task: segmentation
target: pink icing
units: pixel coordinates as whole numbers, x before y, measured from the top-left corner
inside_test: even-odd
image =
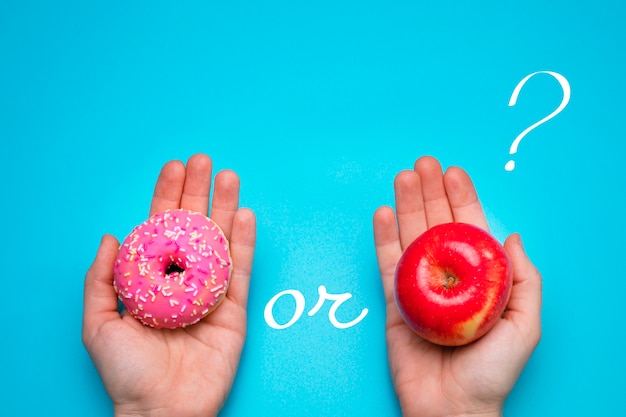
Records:
[[[130,314],[145,324],[155,328],[176,328],[194,324],[214,310],[225,297],[232,268],[228,241],[220,228],[209,218],[200,213],[179,209],[154,215],[133,229],[123,242],[114,265],[114,286],[120,299]]]

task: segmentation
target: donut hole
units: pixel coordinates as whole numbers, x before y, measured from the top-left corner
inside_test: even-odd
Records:
[[[165,270],[165,274],[168,276],[174,274],[179,274],[183,272],[184,272],[184,268],[183,268],[175,262],[172,262],[167,266]]]

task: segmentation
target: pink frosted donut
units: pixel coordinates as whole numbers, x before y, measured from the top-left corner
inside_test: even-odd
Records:
[[[130,314],[146,325],[156,328],[176,328],[194,324],[214,310],[225,297],[232,268],[228,241],[219,226],[209,218],[200,213],[179,209],[154,215],[133,229],[123,242],[114,265],[114,286],[120,299]]]

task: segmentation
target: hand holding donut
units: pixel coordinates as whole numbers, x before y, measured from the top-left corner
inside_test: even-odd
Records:
[[[453,167],[443,173],[438,161],[430,157],[423,157],[416,161],[414,169],[401,172],[395,179],[396,212],[389,207],[379,207],[374,216],[374,236],[378,261],[386,302],[386,334],[391,375],[404,416],[476,415],[487,416],[501,416],[504,402],[538,342],[540,337],[541,277],[524,252],[518,235],[510,235],[504,245],[513,266],[513,287],[507,310],[492,330],[480,339],[465,346],[452,348],[435,345],[419,337],[403,320],[394,301],[394,276],[397,264],[404,250],[418,236],[435,225],[454,221],[468,223],[488,230],[487,222],[470,177],[461,168]]]
[[[221,171],[215,177],[212,204],[209,214],[209,197],[211,189],[212,162],[208,156],[200,154],[190,157],[186,166],[178,160],[164,164],[156,184],[150,210],[150,216],[170,210],[183,209],[209,216],[223,232],[229,247],[232,266],[223,251],[217,253],[216,267],[232,268],[226,294],[218,282],[211,283],[211,272],[207,270],[207,276],[197,284],[204,283],[208,294],[219,294],[219,306],[206,304],[215,310],[194,324],[183,328],[155,330],[143,324],[128,312],[118,313],[118,295],[114,287],[114,266],[120,244],[113,236],[104,235],[95,259],[85,278],[83,329],[83,341],[102,378],[105,387],[113,402],[115,415],[187,416],[216,415],[226,399],[235,376],[246,334],[246,310],[256,231],[254,214],[250,210],[239,208],[239,178],[233,171]],[[166,301],[179,312],[185,309],[178,299],[170,298]],[[190,296],[194,293],[193,282],[185,282]],[[198,314],[208,313],[208,308],[198,309]],[[155,288],[168,295],[169,289]]]

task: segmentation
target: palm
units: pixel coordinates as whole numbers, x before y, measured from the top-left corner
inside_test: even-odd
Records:
[[[217,411],[214,404],[222,404],[227,395],[230,386],[226,381],[233,381],[238,358],[245,336],[245,328],[230,327],[228,323],[245,323],[244,311],[226,301],[211,316],[196,325],[183,329],[156,331],[144,326],[129,315],[124,315],[123,319],[108,322],[102,326],[97,339],[93,341],[94,348],[93,356],[104,358],[98,365],[105,385],[109,387],[110,395],[120,404],[134,404],[141,401],[143,407],[155,410],[166,410],[173,415],[198,415],[202,409]],[[178,398],[175,402],[170,398]]]
[[[87,275],[85,285],[84,342],[119,413],[157,412],[166,415],[215,415],[225,400],[234,379],[246,333],[246,306],[255,235],[254,218],[251,212],[238,209],[239,179],[231,172],[223,172],[216,177],[211,216],[220,226],[229,240],[234,267],[229,292],[219,308],[197,324],[185,328],[155,330],[144,326],[125,312],[120,315],[117,311],[117,299],[112,284],[112,267],[119,243],[111,236],[105,236],[96,260]],[[211,160],[202,155],[191,157],[186,168],[175,161],[165,165],[157,182],[150,214],[174,208],[183,208],[208,213],[211,172]]]
[[[437,346],[420,338],[402,320],[394,301],[393,284],[396,265],[405,248],[420,234],[436,224],[453,221],[470,223],[488,230],[487,222],[470,178],[460,168],[452,168],[443,175],[438,161],[427,157],[417,160],[414,171],[405,171],[398,175],[395,182],[396,200],[396,212],[387,206],[378,210],[373,220],[378,260],[386,299],[388,355],[392,378],[405,415],[434,415],[472,412],[477,413],[498,412],[538,339],[536,321],[528,321],[523,289],[513,292],[506,315],[486,336],[467,346],[455,348]],[[519,272],[523,269],[518,260],[520,255],[514,252],[514,286],[524,286]],[[507,242],[505,246],[510,253],[516,242]]]

